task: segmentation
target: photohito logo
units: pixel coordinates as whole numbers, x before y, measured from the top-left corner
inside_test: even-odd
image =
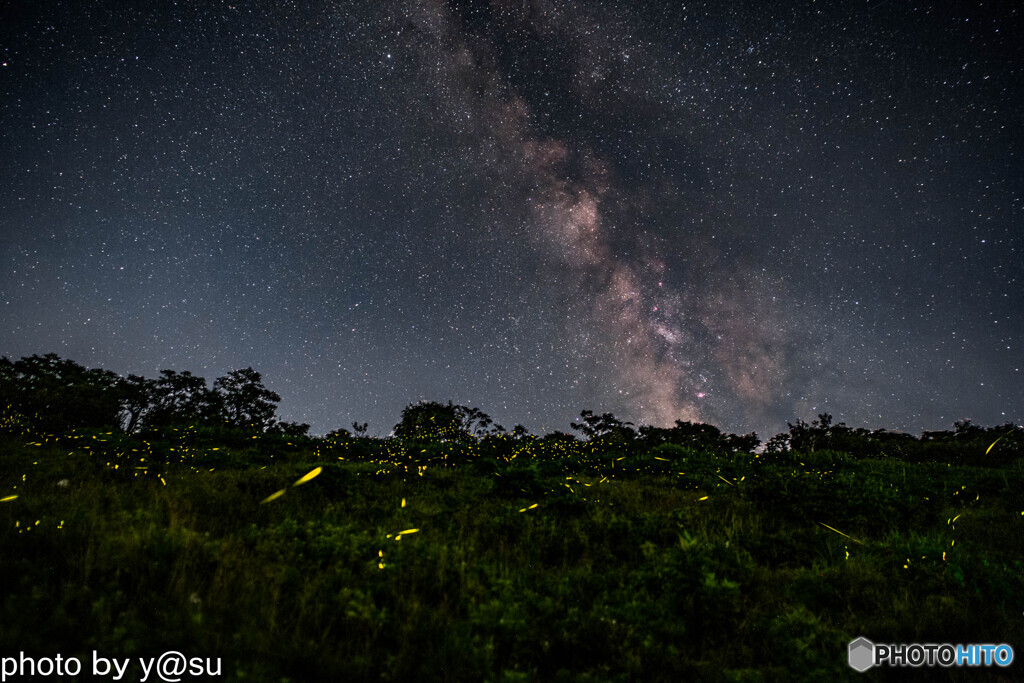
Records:
[[[959,666],[1008,666],[1013,662],[1014,654],[1013,648],[1006,644],[911,644],[875,644],[862,636],[848,643],[848,662],[851,668],[861,673],[874,666],[940,666],[944,667]]]

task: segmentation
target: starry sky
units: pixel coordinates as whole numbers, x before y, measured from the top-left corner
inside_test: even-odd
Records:
[[[315,435],[366,420],[372,434],[387,434],[405,405],[423,399],[477,406],[509,429],[519,422],[537,434],[564,429],[585,408],[660,427],[692,419],[765,438],[826,411],[853,427],[944,430],[965,417],[985,425],[1024,421],[1024,20],[1015,3],[967,1],[623,2],[498,1],[492,2],[127,2],[13,0],[0,8],[0,356],[53,352],[86,365],[154,377],[162,367],[190,371],[210,379],[251,364],[281,396],[280,417],[310,423]]]

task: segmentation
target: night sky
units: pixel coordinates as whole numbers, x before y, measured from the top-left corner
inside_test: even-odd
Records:
[[[0,356],[54,352],[84,365],[155,377],[161,368],[192,371],[209,379],[252,365],[281,396],[280,417],[310,423],[315,435],[367,420],[372,434],[387,434],[405,405],[423,399],[477,406],[509,429],[520,422],[536,433],[565,430],[583,408],[661,427],[693,419],[765,438],[825,411],[851,426],[921,432],[968,418],[986,426],[1024,419],[1024,22],[1016,3],[878,1],[714,2],[206,2],[12,1],[0,9]]]

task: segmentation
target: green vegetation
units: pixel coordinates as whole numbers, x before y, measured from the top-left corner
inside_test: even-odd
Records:
[[[235,424],[157,424],[128,433],[121,428],[75,427],[48,433],[23,405],[8,405],[0,443],[0,655],[129,657],[152,656],[170,650],[223,660],[223,681],[426,680],[729,681],[860,680],[846,664],[846,643],[862,635],[876,642],[1010,643],[1019,650],[1024,630],[1024,461],[1018,428],[958,427],[924,439],[850,430],[822,415],[811,425],[799,422],[759,454],[754,436],[723,435],[712,426],[681,423],[670,429],[640,428],[585,410],[575,427],[587,440],[560,433],[536,438],[519,427],[508,434],[477,409],[425,403],[406,408],[392,438],[368,438],[365,424],[318,439],[274,429],[266,412],[255,427],[244,401],[235,401]],[[891,680],[996,680],[1015,671],[878,669],[862,675]]]

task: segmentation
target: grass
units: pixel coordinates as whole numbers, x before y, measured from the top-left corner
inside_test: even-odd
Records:
[[[526,444],[505,447],[498,456],[475,444],[423,444],[364,439],[337,442],[263,437],[215,441],[184,429],[149,438],[102,432],[30,438],[7,436],[0,442],[0,497],[18,496],[0,504],[0,655],[77,656],[88,666],[94,650],[106,657],[154,656],[168,650],[221,659],[224,681],[427,680],[719,681],[860,680],[846,664],[846,643],[862,635],[876,642],[1021,643],[1024,620],[1024,460],[990,468],[852,458],[843,453],[819,452],[764,463],[748,455],[716,455],[667,446],[632,455]],[[1010,670],[882,669],[863,674],[888,680],[1010,680]],[[321,473],[298,487],[292,484],[318,466]]]

